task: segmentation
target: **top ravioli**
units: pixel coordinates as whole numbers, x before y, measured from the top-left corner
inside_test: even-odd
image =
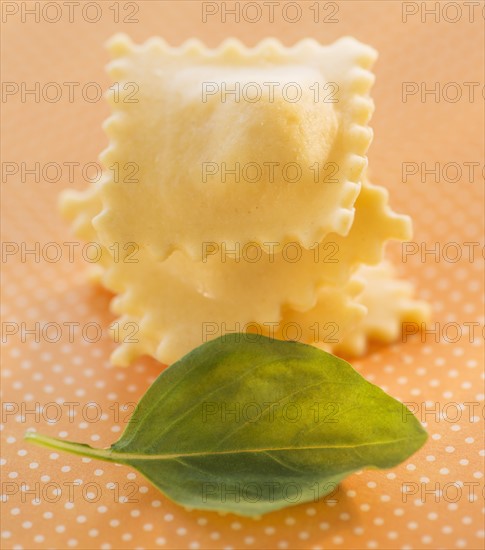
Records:
[[[250,49],[235,41],[229,41],[212,51],[193,40],[175,49],[156,38],[136,47],[125,36],[117,36],[109,44],[114,58],[109,67],[111,76],[118,83],[109,90],[114,113],[104,125],[112,143],[102,156],[104,171],[100,192],[103,209],[93,222],[103,245],[133,240],[159,260],[165,259],[176,249],[184,251],[193,259],[201,259],[202,243],[214,242],[236,247],[249,242],[285,243],[295,241],[308,249],[331,233],[346,235],[352,225],[355,201],[359,193],[361,176],[372,134],[367,125],[373,106],[368,94],[374,76],[368,70],[375,58],[375,51],[351,38],[342,39],[329,46],[323,46],[312,40],[305,40],[288,49],[275,40],[267,40]]]

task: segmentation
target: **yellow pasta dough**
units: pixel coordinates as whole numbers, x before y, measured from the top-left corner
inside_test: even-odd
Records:
[[[302,341],[312,343],[326,350],[345,356],[356,356],[364,354],[367,350],[369,341],[390,343],[401,337],[401,327],[403,322],[422,322],[430,316],[429,306],[424,302],[413,298],[414,288],[409,282],[398,279],[392,266],[388,261],[382,261],[378,264],[370,266],[362,265],[357,269],[347,285],[347,299],[351,301],[354,315],[344,317],[334,314],[332,321],[328,320],[327,312],[329,307],[334,310],[335,296],[332,289],[323,286],[315,306],[304,312],[290,310],[285,312],[281,325],[292,322],[301,327],[300,337]],[[338,311],[341,312],[345,309],[338,303]]]
[[[152,355],[166,364],[174,361],[204,341],[230,331],[248,331],[308,342],[347,354],[365,352],[367,337],[390,341],[405,316],[421,321],[427,313],[423,304],[412,300],[410,286],[396,279],[383,260],[384,244],[389,239],[407,240],[411,235],[411,221],[389,209],[387,190],[371,184],[363,174],[371,132],[367,125],[373,105],[367,94],[374,77],[368,70],[375,56],[374,50],[347,37],[326,48],[308,39],[288,49],[271,39],[250,50],[232,40],[211,51],[193,40],[179,48],[170,48],[157,38],[137,47],[124,36],[111,40],[110,48],[115,58],[109,71],[119,81],[118,96],[110,95],[114,113],[105,126],[112,142],[101,158],[104,166],[103,179],[83,192],[66,191],[60,205],[79,238],[100,243],[104,252],[96,273],[102,284],[116,294],[111,307],[119,317],[121,343],[112,356],[113,363],[126,365],[142,354]],[[247,181],[248,168],[240,170],[240,181],[226,167],[262,167],[272,162],[272,179],[267,174],[256,181]],[[299,101],[292,102],[277,93],[290,81],[303,92]],[[267,82],[273,82],[273,95],[248,102],[247,90],[264,90]],[[277,173],[280,166],[301,167],[301,179],[289,183],[289,173]],[[128,89],[137,82],[139,101],[122,101],[121,89]],[[137,181],[121,177],[120,167],[137,167]],[[315,91],[335,94],[336,102],[315,101]],[[126,251],[131,242],[137,252],[131,261]],[[112,257],[112,244],[117,242],[121,257]],[[225,165],[226,179],[218,176]]]
[[[193,40],[178,48],[171,48],[157,38],[135,46],[125,37],[116,37],[109,45],[115,60],[109,66],[110,75],[120,83],[109,93],[114,112],[105,126],[112,143],[101,159],[107,169],[100,189],[104,210],[93,220],[101,242],[113,242],[122,236],[148,247],[157,260],[164,260],[174,249],[183,250],[193,259],[200,259],[201,242],[224,242],[230,246],[251,241],[261,243],[298,241],[307,249],[331,232],[346,235],[353,221],[353,207],[360,188],[360,180],[372,134],[367,124],[374,106],[367,94],[374,78],[369,69],[376,56],[374,50],[350,38],[341,39],[330,46],[323,46],[312,40],[301,41],[292,48],[285,48],[275,40],[267,40],[251,50],[234,40],[226,41],[217,50],[210,50]],[[261,97],[255,102],[249,94],[229,95],[222,90],[241,88],[248,84],[261,91]],[[210,85],[218,91],[209,96],[206,87]]]
[[[367,313],[357,325],[345,333],[340,342],[333,347],[333,351],[346,355],[361,355],[366,352],[368,340],[390,343],[402,336],[402,324],[406,322],[422,322],[429,318],[431,312],[428,304],[413,298],[414,291],[412,283],[398,279],[390,262],[384,261],[375,266],[361,266],[355,276],[365,282],[363,290],[357,298],[357,302],[366,308]]]

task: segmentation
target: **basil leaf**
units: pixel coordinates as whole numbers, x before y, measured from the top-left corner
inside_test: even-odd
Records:
[[[108,449],[99,449],[27,432],[26,439],[54,448],[134,467],[170,498],[187,507],[228,511],[244,515],[258,515],[293,504],[317,499],[334,490],[339,482],[350,473],[363,468],[388,468],[399,464],[422,446],[428,436],[420,424],[403,405],[363,378],[345,361],[309,345],[272,339],[262,336],[238,333],[225,335],[202,345],[162,372],[142,398],[121,438]]]

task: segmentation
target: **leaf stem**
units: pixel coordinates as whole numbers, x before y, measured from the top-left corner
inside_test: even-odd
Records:
[[[111,462],[115,462],[116,461],[111,455],[110,449],[96,449],[86,444],[66,441],[48,436],[42,435],[32,431],[27,431],[24,436],[24,439],[39,445],[62,451],[64,451],[83,456]]]

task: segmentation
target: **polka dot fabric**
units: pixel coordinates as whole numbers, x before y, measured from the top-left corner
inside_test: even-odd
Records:
[[[2,421],[1,430],[2,509],[1,536],[4,549],[63,548],[94,549],[279,549],[368,548],[372,549],[483,548],[484,394],[483,339],[483,214],[484,104],[481,92],[484,82],[484,28],[478,9],[457,19],[452,10],[424,17],[422,2],[341,2],[334,16],[328,3],[319,2],[319,22],[315,24],[315,2],[302,2],[298,22],[285,1],[276,5],[272,23],[263,11],[260,21],[250,22],[252,7],[236,16],[203,15],[204,3],[156,1],[132,3],[119,2],[118,24],[112,2],[94,2],[87,12],[74,12],[72,24],[66,10],[56,23],[21,12],[32,8],[34,2],[20,2],[3,24],[2,80],[19,85],[18,91],[3,98],[3,178]],[[166,499],[140,475],[128,468],[54,452],[25,443],[22,435],[28,427],[49,435],[106,447],[119,437],[135,404],[164,367],[152,360],[141,359],[126,370],[111,366],[113,318],[108,309],[111,296],[91,283],[86,275],[90,251],[76,242],[56,213],[58,191],[66,187],[85,188],[88,171],[107,141],[100,127],[109,110],[103,101],[91,102],[82,97],[83,86],[94,82],[104,89],[110,84],[102,69],[107,59],[102,43],[116,31],[128,32],[138,43],[155,34],[175,45],[194,35],[212,46],[233,35],[250,45],[271,34],[289,45],[309,35],[326,43],[348,33],[380,50],[373,93],[377,108],[372,123],[376,135],[369,154],[372,179],[390,190],[392,208],[414,216],[415,236],[406,248],[388,245],[400,275],[416,284],[419,297],[430,301],[434,316],[425,333],[412,334],[417,327],[403,327],[403,338],[394,345],[372,349],[367,356],[353,363],[362,375],[408,405],[429,431],[429,442],[407,462],[390,471],[366,471],[353,475],[323,500],[296,506],[255,519],[184,509]],[[44,100],[41,87],[51,82],[60,83],[63,97],[51,103]],[[63,167],[58,180],[41,172],[51,162]],[[38,83],[41,88],[39,100],[22,92]],[[75,82],[73,102],[69,97],[66,82]],[[27,171],[39,163],[40,181]],[[438,87],[437,96],[422,91]],[[450,101],[458,89],[462,99]],[[456,166],[463,172],[454,182]]]

